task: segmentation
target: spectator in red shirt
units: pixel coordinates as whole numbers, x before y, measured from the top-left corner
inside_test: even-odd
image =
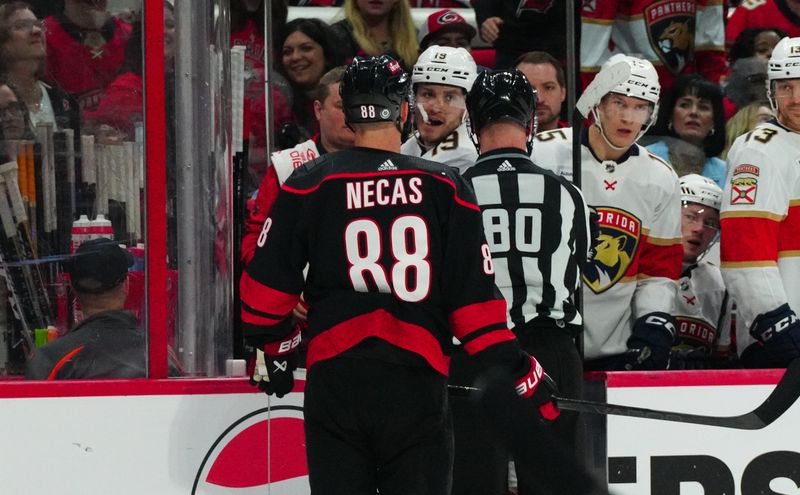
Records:
[[[733,13],[728,20],[725,32],[726,46],[731,47],[742,32],[747,29],[754,28],[778,28],[791,37],[800,37],[800,0],[771,0],[761,1],[745,0]]]
[[[426,21],[419,30],[418,35],[419,44],[421,52],[425,51],[430,45],[449,46],[455,48],[463,48],[471,52],[471,42],[476,34],[476,29],[472,26],[459,14],[453,10],[443,9],[435,12],[429,15]]]
[[[130,25],[107,13],[107,0],[64,0],[64,8],[61,14],[47,17],[44,21],[44,29],[46,33],[47,56],[46,79],[58,84],[68,93],[75,97],[83,110],[94,110],[105,87],[118,76],[123,65],[128,39],[132,29]]]

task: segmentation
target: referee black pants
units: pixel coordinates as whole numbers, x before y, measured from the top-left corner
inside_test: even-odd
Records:
[[[567,328],[560,328],[551,320],[546,320],[547,323],[538,325],[534,328],[521,330],[516,333],[522,347],[539,361],[547,374],[556,382],[561,396],[572,398],[582,398],[583,388],[583,366],[573,338],[574,332]],[[571,411],[561,411],[559,416],[549,427],[564,450],[577,461],[581,458],[578,427],[578,413]],[[528,470],[518,469],[519,495],[544,495],[535,479],[529,479]]]
[[[305,390],[304,416],[311,495],[375,495],[377,490],[382,495],[450,495],[452,464],[452,427],[446,390],[446,378],[429,368],[407,366],[370,359],[338,357],[316,363],[308,372]]]
[[[507,495],[507,486],[509,454],[489,425],[489,421],[477,405],[466,397],[450,397],[453,416],[455,444],[453,495]],[[574,342],[574,328],[560,328],[552,319],[538,320],[526,329],[514,329],[522,347],[539,361],[548,375],[555,380],[562,396],[578,398],[582,397],[582,364]],[[561,411],[559,418],[549,426],[563,451],[569,456],[578,460],[578,414],[568,411]],[[475,381],[484,370],[458,347],[451,363],[450,384],[475,387]],[[530,473],[537,469],[519,468],[517,472],[520,495],[545,495],[536,480],[531,478]],[[550,466],[543,469],[564,468],[570,470],[569,466]]]

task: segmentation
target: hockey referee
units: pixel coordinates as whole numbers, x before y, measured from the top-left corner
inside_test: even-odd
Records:
[[[495,269],[495,282],[508,304],[507,323],[527,351],[536,354],[566,397],[581,397],[582,363],[574,341],[583,321],[572,300],[579,283],[579,268],[588,258],[590,232],[587,208],[579,190],[565,179],[537,166],[529,159],[535,128],[536,94],[521,71],[513,70],[480,73],[467,99],[472,138],[479,152],[478,161],[463,175],[472,183],[482,214],[485,235]],[[563,411],[553,424],[556,434],[568,449],[575,450],[576,414]],[[458,451],[460,447],[474,448],[468,435],[459,435],[459,416],[455,418],[456,432],[456,483],[460,472],[459,459],[481,459],[484,467],[492,464],[481,457]],[[533,493],[534,480],[527,479],[526,470],[518,470],[520,494]],[[472,465],[463,472],[475,472]],[[502,479],[497,474],[488,479]],[[462,361],[455,360],[454,367]]]

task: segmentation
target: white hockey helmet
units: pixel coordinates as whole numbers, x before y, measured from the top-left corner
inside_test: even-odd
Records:
[[[791,79],[800,78],[800,37],[793,38],[783,37],[774,48],[768,63],[767,80],[767,95],[773,112],[777,112],[777,105],[774,97],[772,93],[772,83],[777,80],[784,79]]]
[[[659,102],[660,90],[660,85],[658,75],[654,67],[650,61],[622,54],[616,54],[609,59],[603,66],[605,68],[619,62],[624,62],[630,65],[631,69],[629,77],[623,82],[609,91],[611,92],[642,99],[651,102],[656,106],[656,110]],[[658,111],[653,111],[654,116]]]
[[[602,136],[611,147],[617,149],[605,136],[596,109],[603,97],[610,93],[614,93],[637,98],[647,101],[653,104],[649,119],[643,125],[636,139],[638,141],[656,121],[659,107],[660,85],[658,74],[650,61],[623,54],[616,54],[603,64],[600,73],[596,76],[599,78],[603,71],[620,63],[626,63],[630,68],[630,73],[622,82],[606,90],[600,87],[592,88],[596,93],[595,102],[592,107],[595,123],[600,127]],[[591,83],[587,91],[592,87]]]
[[[469,52],[465,48],[433,45],[422,52],[413,68],[412,77],[412,84],[427,83],[449,85],[459,87],[469,93],[477,76],[477,66]]]
[[[690,174],[680,177],[679,181],[681,190],[681,198],[682,202],[698,203],[716,210],[721,210],[722,197],[723,191],[713,180],[698,174]]]

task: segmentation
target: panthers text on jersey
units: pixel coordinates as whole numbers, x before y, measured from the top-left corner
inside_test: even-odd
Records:
[[[581,36],[580,59],[582,80],[585,87],[608,59],[616,53],[625,53],[649,60],[657,69],[663,91],[671,86],[673,80],[678,74],[696,72],[714,82],[719,82],[721,76],[727,73],[724,42],[724,21],[722,0],[584,0],[581,15]]]
[[[579,325],[583,322],[571,298],[579,286],[579,268],[587,262],[589,235],[588,212],[579,190],[565,179],[533,164],[524,150],[500,149],[481,155],[475,165],[464,176],[471,182],[482,211],[484,229],[495,267],[495,282],[506,300],[509,308],[509,325],[512,329],[523,326],[538,317],[550,318],[560,323]]]
[[[636,143],[617,161],[599,161],[588,146],[588,134],[584,134],[581,149],[581,189],[587,204],[598,211],[600,233],[595,255],[583,272],[584,290],[584,349],[586,359],[606,357],[624,353],[634,320],[652,312],[673,313],[683,254],[680,229],[681,207],[678,178],[671,167]],[[572,129],[558,129],[537,134],[531,155],[534,163],[572,180]]]
[[[426,150],[420,143],[416,134],[405,141],[401,147],[401,153],[405,155],[420,157],[456,168],[462,174],[475,163],[478,155],[475,147],[467,131],[466,123],[462,123],[435,146]]]
[[[675,314],[679,341],[678,346],[682,348],[704,348],[710,353],[714,352],[718,346],[730,345],[731,313],[730,301],[718,266],[703,259],[696,264],[685,269],[680,278]]]
[[[800,134],[789,130],[773,120],[740,137],[735,141],[728,154],[728,177],[723,195],[721,215],[721,268],[726,285],[737,306],[737,349],[739,353],[755,341],[748,333],[756,317],[788,303],[795,312],[800,308]]]
[[[374,359],[424,365],[446,375],[449,369],[449,351],[453,335],[462,342],[467,353],[478,354],[495,363],[516,367],[525,356],[506,324],[506,303],[495,290],[490,251],[484,240],[481,214],[470,187],[454,169],[429,161],[385,151],[363,148],[329,153],[298,168],[284,184],[258,238],[255,254],[241,280],[242,316],[244,335],[259,335],[268,340],[278,340],[289,333],[288,319],[302,291],[309,304],[307,367],[352,350]],[[308,263],[307,279],[302,272]]]

